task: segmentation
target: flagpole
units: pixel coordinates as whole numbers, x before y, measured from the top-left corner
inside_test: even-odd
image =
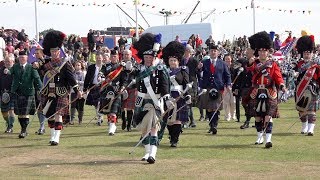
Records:
[[[39,38],[38,25],[38,19],[37,4],[37,0],[34,0],[34,4],[35,16],[35,21],[36,35],[36,41],[39,42]]]
[[[252,0],[251,5],[251,6],[253,10],[253,34],[255,34],[256,30],[254,29],[256,29],[255,25],[256,27],[255,23],[256,25],[255,20],[255,7],[254,0]]]
[[[136,23],[136,38],[138,41],[139,37],[138,24],[138,1],[140,0],[136,0],[134,1],[135,3],[135,9]]]

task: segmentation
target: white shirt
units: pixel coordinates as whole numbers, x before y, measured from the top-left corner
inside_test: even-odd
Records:
[[[213,59],[211,59],[211,63],[215,66],[216,64],[217,58]]]
[[[95,65],[95,74],[94,75],[93,84],[98,84],[99,83],[98,79],[98,75],[100,71],[101,68],[99,66]]]
[[[20,64],[20,68],[22,65],[24,70],[27,63],[23,64]]]

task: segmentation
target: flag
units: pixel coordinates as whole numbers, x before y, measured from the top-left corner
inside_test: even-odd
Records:
[[[62,59],[66,57],[66,55],[63,49],[61,47],[60,49],[60,58],[62,58]]]
[[[37,58],[35,56],[36,46],[33,46],[30,51],[29,55],[28,56],[28,61],[27,59],[28,63],[32,64],[32,63],[37,61]]]
[[[283,46],[279,47],[281,48],[273,54],[273,58],[277,60],[283,60],[293,48],[297,41],[297,39],[294,39],[292,40],[288,43]]]

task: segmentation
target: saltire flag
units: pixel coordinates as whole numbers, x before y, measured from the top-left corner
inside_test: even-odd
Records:
[[[39,46],[33,46],[30,51],[29,55],[28,56],[28,61],[27,59],[28,63],[29,63],[31,64],[37,61],[37,59],[35,55],[35,52],[38,47],[39,49]],[[64,59],[65,57],[66,59],[66,55],[64,51],[60,48],[60,58]],[[42,49],[41,45],[40,48]]]
[[[297,39],[294,39],[285,45],[280,47],[280,49],[273,54],[273,58],[277,60],[281,60],[280,61],[284,59],[289,53],[293,48],[297,41]]]
[[[60,58],[63,58],[61,59],[66,58],[66,55],[63,49],[61,47],[60,50]]]
[[[32,46],[32,47],[28,56],[28,61],[27,59],[28,63],[32,64],[32,63],[37,61],[37,58],[35,56],[36,46]]]

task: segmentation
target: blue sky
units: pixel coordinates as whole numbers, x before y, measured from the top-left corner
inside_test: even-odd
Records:
[[[135,24],[114,5],[115,1],[129,14],[134,18],[134,7],[131,0],[48,0],[49,4],[38,3],[38,19],[40,31],[45,29],[52,28],[60,30],[68,34],[73,33],[79,34],[85,36],[89,28],[98,29],[103,29],[112,26],[130,26]],[[320,2],[316,0],[255,0],[255,5],[260,7],[256,9],[256,32],[263,30],[268,32],[272,30],[281,35],[283,39],[286,35],[285,30],[291,30],[295,36],[300,36],[301,30],[306,30],[315,36],[317,43],[320,43],[320,24],[316,17],[320,17]],[[250,36],[253,32],[253,27],[252,8],[244,9],[246,6],[250,6],[251,0],[202,0],[197,8],[194,15],[190,18],[189,23],[196,23],[200,22],[201,16],[205,17],[210,10],[216,9],[216,13],[210,16],[205,22],[209,22],[213,24],[214,28],[213,36],[217,41],[223,39],[223,37],[231,39],[235,36],[245,35]],[[33,0],[21,0],[17,3],[13,0],[0,0],[0,9],[1,14],[0,19],[1,25],[10,28],[14,28],[18,29],[25,28],[30,37],[35,37],[34,4]],[[143,14],[151,26],[164,25],[164,17],[158,12],[162,9],[175,11],[179,12],[176,15],[169,17],[169,24],[179,24],[191,11],[197,2],[197,0],[140,0],[140,8]],[[52,5],[53,1],[55,3],[61,3],[80,4],[78,7]],[[139,15],[138,23],[147,29],[147,25]],[[111,5],[103,7],[92,6],[93,3]],[[141,6],[143,4],[147,4],[151,6],[147,6]],[[278,9],[286,10],[286,12],[280,11]],[[150,7],[155,5],[155,9]],[[290,14],[289,10],[294,10]],[[304,15],[301,11],[305,10]],[[6,1],[10,3],[1,3]],[[234,9],[238,9],[237,13]],[[307,11],[311,11],[310,15]],[[88,6],[89,2],[92,5]],[[87,6],[80,6],[82,4]]]

